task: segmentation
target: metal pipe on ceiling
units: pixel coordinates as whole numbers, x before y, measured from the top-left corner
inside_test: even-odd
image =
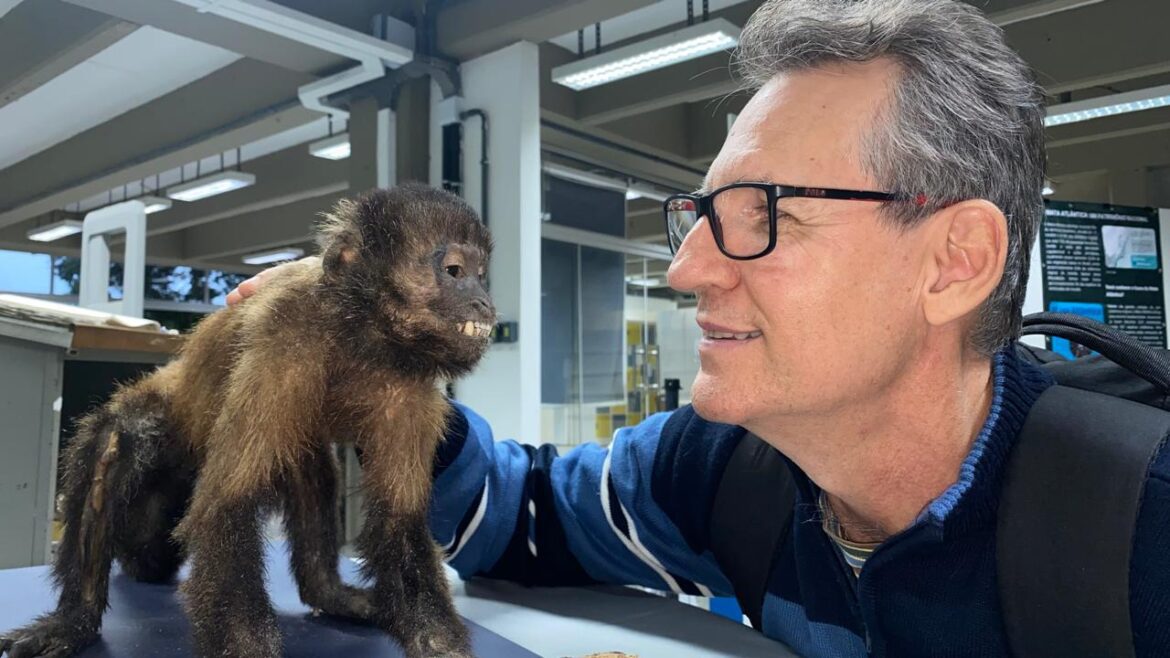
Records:
[[[386,68],[397,68],[414,59],[415,30],[405,23],[384,17],[382,26],[386,33],[385,41],[267,0],[171,0],[194,8],[203,13],[210,13],[337,55],[358,61],[357,66],[302,86],[298,90],[298,96],[303,106],[339,119],[348,119],[348,111],[325,104],[326,97],[383,77]]]

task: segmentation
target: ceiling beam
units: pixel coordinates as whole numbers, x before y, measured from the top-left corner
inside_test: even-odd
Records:
[[[577,104],[579,120],[588,125],[597,125],[675,105],[714,98],[735,92],[741,85],[732,76],[729,53],[721,52],[648,73],[628,78],[579,92]]]
[[[280,247],[291,246],[313,241],[315,233],[315,227],[322,213],[329,211],[344,194],[334,193],[271,207],[236,217],[231,220],[204,225],[189,229],[182,233],[185,250],[184,257],[190,261],[206,261],[211,260],[230,261],[248,253]]]
[[[1170,131],[1170,122],[1161,122],[1102,132],[1092,133],[1080,136],[1053,140],[1049,140],[1046,145],[1049,152],[1062,148],[1138,135]]]
[[[336,161],[313,157],[308,154],[306,145],[299,145],[245,163],[244,169],[256,176],[256,183],[252,186],[192,203],[175,202],[171,209],[150,215],[146,234],[153,236],[184,230],[210,223],[232,223],[241,216],[348,189],[348,162],[344,160]]]
[[[56,0],[40,0],[17,5],[0,23],[0,107],[10,104],[101,51],[135,30],[139,26]]]
[[[40,242],[29,240],[24,232],[28,229],[15,230],[16,226],[0,230],[0,249],[5,249],[62,256],[80,257],[81,240],[78,235],[49,242]],[[163,265],[179,265],[186,264],[184,260],[184,237],[180,232],[158,236],[148,236],[146,244],[146,260],[148,264]],[[122,248],[120,244],[110,240],[110,248],[114,260],[122,261]]]
[[[653,148],[601,128],[588,127],[573,120],[544,110],[541,116],[541,150],[561,156],[578,165],[591,165],[603,168],[672,190],[693,190],[701,184],[705,172],[688,164],[685,158],[677,154]]]
[[[349,60],[296,41],[207,12],[201,12],[187,5],[169,0],[65,0],[72,4],[142,25],[148,25],[205,43],[212,44],[252,59],[292,71],[306,73],[315,73],[337,68],[346,64]]]
[[[1009,42],[1037,72],[1040,81],[1050,93],[1059,93],[1115,83],[1149,74],[1170,60],[1170,40],[1165,38],[1165,27],[1170,21],[1170,4],[1160,0],[1110,0],[1078,9],[1007,26],[1005,30]]]
[[[1170,72],[1170,61],[1161,61],[1155,63],[1137,66],[1096,75],[1068,80],[1061,83],[1046,86],[1045,90],[1049,95],[1053,95],[1085,89],[1104,88],[1131,80],[1163,75]]]
[[[1124,133],[1109,138],[1107,142],[1097,140],[1049,149],[1048,162],[1048,171],[1055,179],[1065,175],[1103,169],[1124,169],[1133,170],[1142,168],[1170,165],[1170,132],[1166,131],[1156,133],[1120,131]]]
[[[319,115],[302,107],[295,99],[295,88],[316,78],[310,75],[295,73],[246,58],[0,171],[0,227],[7,226],[94,195],[271,135],[315,119]]]
[[[552,38],[652,4],[657,0],[511,0],[504,2],[497,0],[473,0],[458,4],[439,13],[437,24],[438,49],[445,54],[460,60],[470,59],[520,41],[540,43]]]

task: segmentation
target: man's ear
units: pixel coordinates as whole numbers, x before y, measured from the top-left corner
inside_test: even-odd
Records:
[[[930,250],[932,259],[925,293],[924,308],[927,321],[936,327],[962,319],[980,307],[992,293],[1002,278],[1008,249],[1006,218],[998,207],[986,200],[969,200],[943,209],[932,218],[931,243]]]

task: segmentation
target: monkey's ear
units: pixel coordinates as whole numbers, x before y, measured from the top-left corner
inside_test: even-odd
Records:
[[[362,243],[361,233],[357,223],[358,208],[352,201],[344,200],[339,202],[332,213],[326,214],[318,228],[318,239],[322,252],[323,268],[327,277],[341,276],[358,258]]]

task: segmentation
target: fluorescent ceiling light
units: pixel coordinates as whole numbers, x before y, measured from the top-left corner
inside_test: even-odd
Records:
[[[660,278],[645,278],[630,276],[626,276],[626,283],[635,286],[645,287],[647,288],[660,286],[662,282]]]
[[[82,232],[83,223],[79,220],[66,219],[31,229],[27,232],[28,239],[40,242],[51,242],[68,236],[77,234]]]
[[[632,183],[628,189],[626,195],[627,199],[645,198],[660,202],[664,202],[668,198],[669,194],[650,186],[637,183]]]
[[[724,19],[716,18],[556,67],[552,71],[553,81],[576,90],[581,90],[604,84],[732,48],[738,44],[740,29]]]
[[[309,144],[309,151],[311,155],[325,159],[336,160],[344,159],[350,157],[351,149],[348,133],[342,133]]]
[[[192,181],[167,188],[165,195],[173,199],[189,202],[203,199],[253,185],[256,180],[256,176],[250,173],[228,170],[230,171],[221,171]]]
[[[642,198],[642,194],[640,193],[632,187],[631,187],[626,190],[625,198],[628,200],[636,200]]]
[[[171,208],[173,203],[170,199],[151,195],[146,195],[133,199],[143,203],[145,207],[145,214],[150,214],[166,210]]]
[[[626,193],[629,188],[626,182],[618,179],[574,168],[551,163],[546,163],[542,165],[542,170],[549,175],[566,180],[591,186]]]
[[[262,265],[291,260],[299,258],[304,255],[304,250],[299,248],[288,247],[260,252],[244,256],[242,260],[245,264],[254,265]]]
[[[1170,84],[1151,88],[1051,106],[1044,121],[1046,127],[1056,126],[1110,116],[1162,107],[1170,105]]]

